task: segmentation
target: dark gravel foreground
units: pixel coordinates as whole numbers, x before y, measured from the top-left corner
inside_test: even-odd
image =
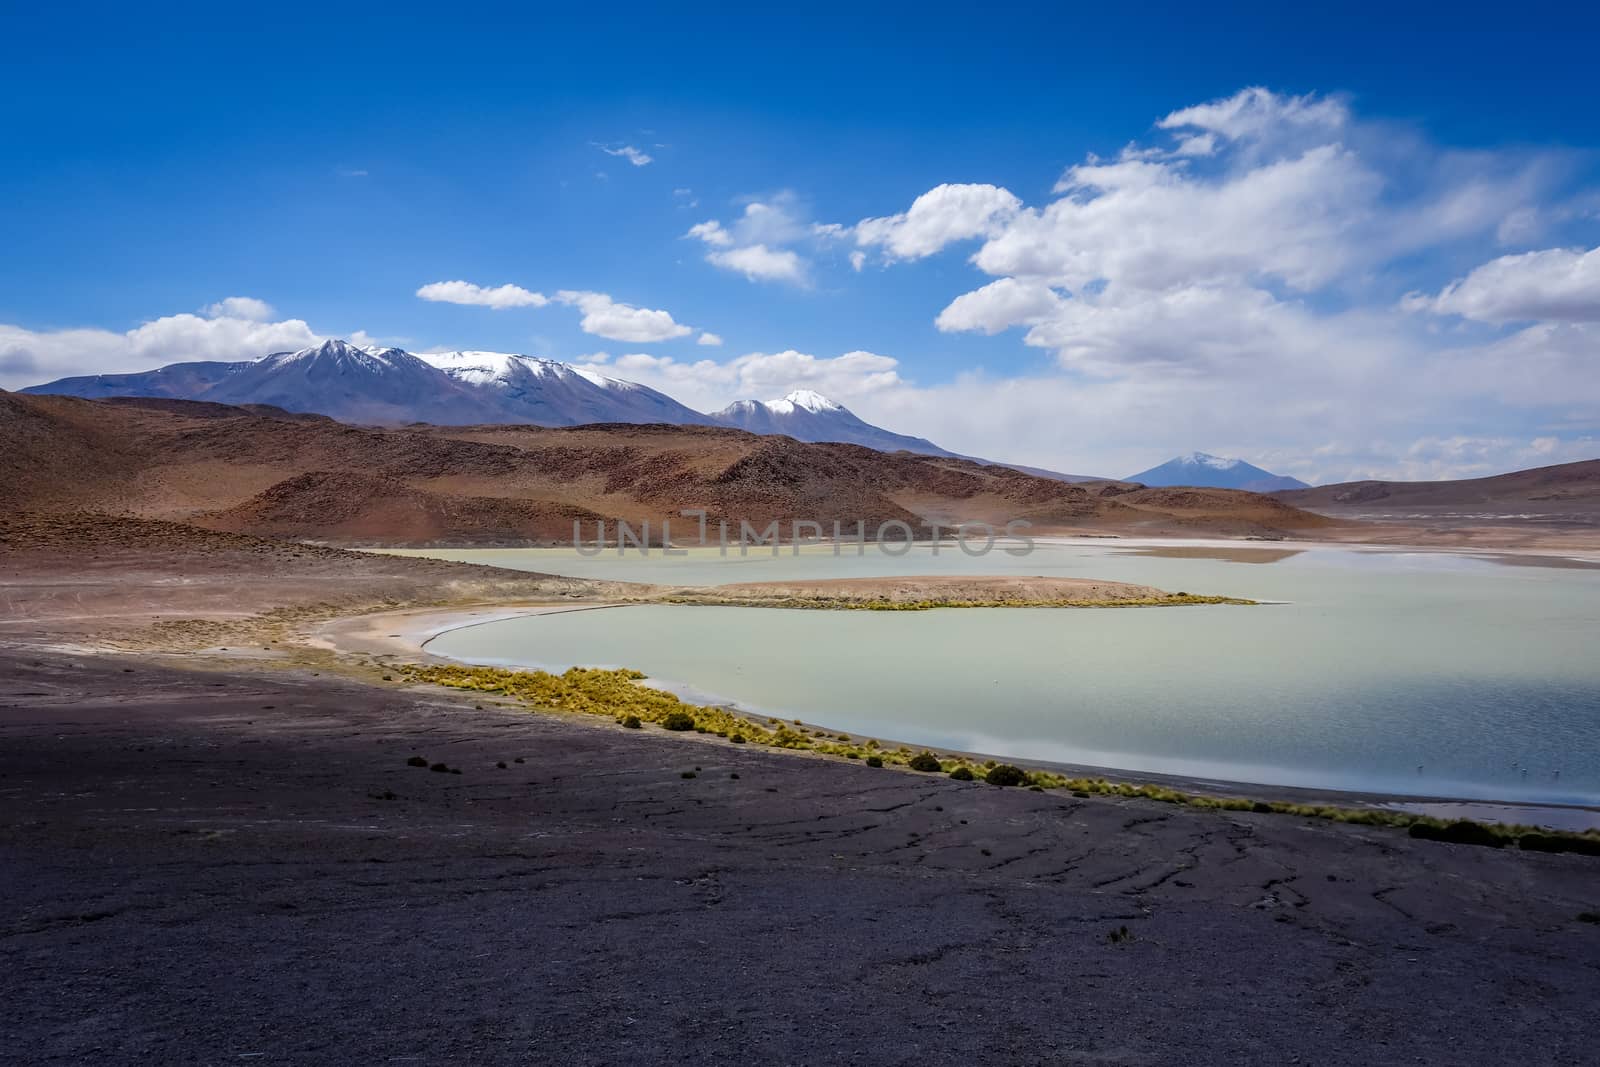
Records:
[[[1600,927],[1576,919],[1600,907],[1600,860],[1413,841],[1393,831],[1101,798],[1075,799],[754,750],[713,740],[488,708],[454,697],[293,675],[176,673],[138,661],[0,656],[0,1057],[9,1063],[368,1063],[1159,1064],[1593,1064],[1600,1048]],[[460,776],[406,766],[416,753],[461,769]]]

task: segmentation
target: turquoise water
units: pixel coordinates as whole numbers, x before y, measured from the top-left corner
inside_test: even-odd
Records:
[[[1507,565],[1468,556],[1315,547],[1274,563],[1132,556],[1125,543],[1069,542],[1039,545],[1024,558],[994,553],[976,559],[919,546],[905,557],[834,555],[825,548],[772,556],[581,557],[571,550],[439,551],[429,555],[575,575],[685,584],[901,574],[1014,574],[1080,576],[1148,583],[1162,588],[1279,601],[1266,606],[1115,610],[965,609],[909,613],[836,612],[646,605],[505,620],[443,634],[428,646],[431,652],[473,662],[547,667],[623,665],[745,708],[935,747],[1221,780],[1473,799],[1600,804],[1600,570]]]

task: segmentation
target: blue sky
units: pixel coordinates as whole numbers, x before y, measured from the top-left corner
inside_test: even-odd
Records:
[[[868,418],[967,452],[1115,476],[1199,447],[1311,479],[1467,474],[1600,455],[1600,256],[1583,257],[1600,242],[1599,122],[1590,72],[1600,15],[1542,8],[1352,6],[1310,17],[1266,4],[1196,20],[1186,7],[854,5],[762,12],[744,6],[553,11],[479,6],[395,14],[330,5],[256,12],[82,7],[5,15],[0,52],[0,388],[72,373],[137,369],[185,358],[252,358],[305,336],[347,336],[408,347],[511,350],[600,365],[706,408],[806,385],[834,395]],[[453,281],[536,293],[507,308],[419,299],[419,287]]]

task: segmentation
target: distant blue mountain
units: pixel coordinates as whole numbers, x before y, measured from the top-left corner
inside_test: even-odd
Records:
[[[1230,488],[1262,493],[1293,489],[1309,488],[1308,484],[1295,478],[1277,475],[1236,458],[1219,457],[1201,452],[1194,452],[1131,476],[1125,480],[1155,487],[1184,486]]]

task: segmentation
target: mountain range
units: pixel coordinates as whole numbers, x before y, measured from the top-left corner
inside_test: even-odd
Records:
[[[1240,489],[1253,492],[1265,493],[1309,488],[1308,484],[1295,478],[1277,475],[1239,459],[1220,457],[1197,451],[1188,455],[1177,457],[1162,464],[1131,476],[1125,480],[1155,487],[1193,486]]]
[[[804,388],[774,400],[741,400],[714,414],[701,413],[650,387],[557,361],[524,355],[477,351],[413,354],[394,347],[360,347],[338,339],[312,347],[241,362],[202,361],[173,364],[148,372],[71,377],[20,390],[24,394],[73,396],[88,399],[147,397],[206,401],[234,405],[269,405],[289,412],[321,414],[348,423],[389,426],[424,422],[442,426],[524,424],[552,427],[613,423],[726,426],[764,435],[785,435],[804,442],[857,444],[883,452],[906,451],[921,455],[991,461],[953,453],[924,438],[892,432],[864,421],[842,405]],[[1027,467],[1026,473],[1067,482],[1106,480]]]
[[[344,422],[385,425],[425,422],[443,426],[517,422],[556,426],[600,422],[716,425],[717,421],[644,386],[550,360],[489,352],[456,352],[416,355],[397,348],[360,347],[337,339],[306,349],[273,354],[254,361],[180,363],[141,373],[70,377],[21,391],[28,394],[67,395],[91,399],[148,396],[239,404],[267,404],[292,412],[323,414]]]
[[[73,396],[88,399],[152,397],[243,406],[265,405],[295,413],[324,415],[345,423],[385,426],[425,423],[441,426],[525,424],[548,427],[600,424],[654,424],[731,427],[763,435],[784,435],[803,442],[855,444],[885,452],[903,452],[1006,466],[1037,476],[1070,483],[1112,480],[1010,464],[954,453],[925,438],[898,433],[867,423],[841,404],[806,388],[772,400],[740,400],[715,413],[701,413],[654,389],[582,367],[534,356],[478,351],[413,354],[397,347],[358,346],[335,338],[312,347],[242,362],[202,361],[176,363],[146,372],[70,377],[21,390],[24,394]],[[1273,474],[1243,461],[1194,452],[1125,479],[1153,487],[1191,486],[1267,492],[1305,488],[1307,483]]]

